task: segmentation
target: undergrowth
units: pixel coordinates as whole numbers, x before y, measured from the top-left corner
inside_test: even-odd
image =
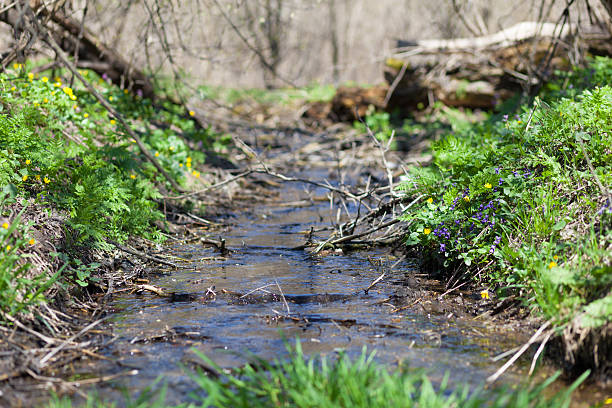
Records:
[[[47,208],[60,209],[66,216],[65,241],[59,249],[66,263],[71,264],[75,282],[87,286],[93,266],[79,264],[77,257],[70,255],[80,248],[110,249],[110,241],[124,242],[131,236],[140,236],[159,241],[162,237],[153,223],[164,221],[157,202],[168,189],[167,182],[146,159],[124,130],[107,112],[87,90],[69,83],[71,76],[63,71],[32,73],[32,65],[15,64],[0,74],[0,184],[3,200],[33,200]],[[218,137],[208,129],[197,129],[191,117],[194,112],[185,112],[182,107],[166,102],[154,105],[152,101],[110,84],[108,80],[88,71],[81,72],[96,88],[127,120],[168,173],[182,185],[196,182],[200,175],[196,167],[205,160],[199,149],[212,147]],[[40,300],[46,284],[34,280],[29,281],[23,276],[29,265],[28,245],[19,240],[27,229],[18,216],[4,206],[0,210],[10,228],[2,229],[3,255],[0,259],[0,282],[4,285],[0,297],[0,309],[12,314]],[[27,297],[16,297],[16,293],[30,293]]]
[[[560,325],[582,312],[584,326],[591,327],[607,323],[612,313],[612,272],[610,252],[612,243],[610,188],[612,179],[612,60],[599,57],[587,70],[577,70],[549,86],[545,92],[530,105],[523,106],[518,114],[501,113],[482,122],[470,123],[456,119],[450,122],[454,130],[433,144],[433,163],[426,167],[412,167],[400,189],[410,196],[422,195],[422,202],[403,215],[402,219],[411,223],[406,245],[421,247],[425,266],[431,270],[474,280],[495,290],[502,296],[518,294],[528,306]]]

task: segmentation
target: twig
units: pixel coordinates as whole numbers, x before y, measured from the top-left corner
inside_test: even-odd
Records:
[[[376,285],[378,283],[384,278],[386,273],[384,271],[382,274],[369,285],[368,288],[364,289],[364,293],[367,295],[370,289]]]
[[[487,383],[491,383],[497,380],[513,363],[533,344],[538,341],[538,339],[542,332],[550,325],[550,321],[546,321],[536,332],[512,357],[499,369],[492,375],[487,378],[486,381]]]
[[[550,330],[540,345],[534,356],[532,360],[532,363],[528,374],[530,377],[533,373],[538,359],[540,355],[543,351],[545,347],[545,346],[552,335],[554,331]]]
[[[103,318],[99,319],[88,325],[77,333],[69,338],[63,342],[57,347],[51,351],[39,361],[40,368],[43,368],[46,364],[47,361],[64,348],[70,343],[80,336],[110,317],[108,316]]]
[[[132,255],[140,257],[157,263],[169,266],[175,268],[179,267],[175,264],[153,256],[148,255],[136,250],[126,247],[111,239],[107,239],[107,243],[108,242],[116,247],[121,250]]]
[[[285,306],[287,310],[287,315],[290,316],[291,314],[291,312],[288,304],[281,288],[277,281],[275,280],[276,285],[278,288]]]
[[[72,72],[87,89],[110,114],[110,115],[118,120],[131,138],[135,141],[140,150],[143,154],[173,187],[177,192],[186,192],[165,170],[158,161],[148,150],[140,138],[127,122],[123,115],[113,108],[108,101],[97,92],[90,82],[85,79],[78,71],[74,64],[69,61],[68,57],[50,34],[46,28],[41,25],[36,16],[32,14],[32,18],[39,32],[42,33],[50,47],[54,50],[57,56],[65,67]]]

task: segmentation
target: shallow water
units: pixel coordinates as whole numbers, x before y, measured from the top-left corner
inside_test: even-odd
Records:
[[[391,365],[406,364],[427,369],[434,380],[440,380],[447,371],[455,381],[479,385],[499,367],[500,363],[492,363],[490,357],[520,344],[525,338],[474,319],[423,306],[426,302],[418,302],[399,313],[391,313],[398,293],[423,298],[428,283],[407,279],[417,271],[410,261],[403,261],[390,272],[387,267],[396,261],[382,250],[361,251],[340,255],[317,256],[292,248],[303,243],[305,238],[300,232],[325,225],[329,217],[329,204],[320,202],[308,207],[296,208],[273,205],[262,206],[236,214],[229,221],[232,226],[224,235],[232,254],[222,259],[216,249],[196,244],[169,243],[165,251],[184,259],[180,269],[153,278],[151,283],[169,292],[194,294],[197,299],[173,302],[152,294],[121,294],[111,304],[116,314],[114,326],[119,339],[105,350],[107,355],[122,364],[96,366],[96,371],[113,374],[137,368],[139,375],[120,377],[112,385],[138,391],[160,376],[168,384],[169,402],[181,402],[194,387],[184,369],[198,360],[190,349],[198,348],[223,367],[239,366],[247,360],[246,353],[252,353],[266,359],[287,357],[285,343],[300,337],[304,352],[331,355],[341,349],[353,356],[359,354],[364,346],[375,351],[377,360]],[[283,294],[297,302],[243,302],[221,291],[245,293],[261,287],[271,292]],[[282,189],[281,200],[288,202],[304,198],[302,185],[284,185]],[[516,384],[525,374],[520,365],[505,374],[503,381]],[[386,278],[365,295],[364,291],[384,270],[388,272]],[[350,295],[336,296],[337,300],[321,303],[321,295]],[[279,313],[286,315],[288,306],[291,316],[300,320],[277,319]],[[383,267],[373,265],[367,258],[383,261]],[[255,291],[254,296],[261,296],[263,291]]]

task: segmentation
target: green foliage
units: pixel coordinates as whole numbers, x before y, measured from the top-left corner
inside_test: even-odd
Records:
[[[45,300],[44,293],[58,278],[63,270],[59,270],[53,276],[49,276],[45,273],[34,274],[32,265],[28,261],[28,250],[35,242],[28,234],[29,226],[21,223],[21,217],[26,208],[25,206],[12,220],[6,219],[0,226],[0,310],[10,315],[14,315]],[[2,191],[0,195],[0,213],[3,217],[7,215],[5,207],[15,201]]]
[[[166,183],[117,124],[87,91],[64,86],[60,77],[52,79],[27,73],[21,66],[0,74],[0,87],[2,91],[0,115],[0,184],[10,186],[20,193],[66,210],[70,216],[68,224],[77,234],[69,234],[69,244],[87,244],[104,247],[108,238],[123,241],[131,234],[158,238],[152,222],[163,219],[155,200],[161,197],[156,186]],[[132,124],[134,130],[140,132],[147,148],[155,155],[171,176],[180,181],[200,177],[194,168],[205,159],[203,154],[189,148],[184,140],[192,140],[203,148],[215,143],[216,135],[205,129],[196,129],[188,114],[172,104],[156,107],[149,101],[110,85],[90,72],[82,72],[98,89]],[[150,123],[164,123],[152,129]]]
[[[569,407],[571,391],[587,377],[583,377],[565,392],[551,396],[545,396],[544,390],[556,377],[536,386],[524,385],[515,390],[504,388],[485,390],[481,388],[471,391],[465,386],[459,386],[454,391],[448,388],[448,376],[436,387],[421,370],[407,369],[391,373],[384,367],[374,362],[374,353],[367,354],[365,348],[357,359],[352,361],[342,352],[333,362],[325,358],[304,358],[299,341],[293,349],[289,347],[290,358],[284,361],[276,360],[272,363],[260,360],[229,374],[205,356],[198,355],[221,374],[221,378],[212,378],[202,371],[192,377],[206,393],[199,406],[208,407],[382,407],[398,406],[405,407],[482,407]]]
[[[563,323],[576,314],[582,306],[607,294],[612,287],[609,248],[612,241],[612,214],[605,189],[612,184],[612,88],[606,85],[585,90],[571,98],[562,98],[547,102],[536,98],[534,105],[523,107],[523,113],[511,119],[506,115],[466,126],[453,126],[454,133],[445,136],[433,145],[433,165],[425,169],[413,169],[401,189],[411,196],[423,195],[421,204],[413,207],[401,218],[411,222],[412,230],[407,239],[408,245],[420,245],[424,250],[425,262],[451,270],[461,264],[471,267],[474,279],[491,284],[523,288],[524,300],[540,310],[548,317]],[[600,60],[588,70],[590,78],[610,78],[612,64],[609,60]],[[585,74],[576,74],[576,78],[584,78]]]
[[[387,112],[378,112],[374,111],[374,107],[370,106],[366,116],[363,121],[358,121],[354,122],[354,128],[363,133],[368,133],[368,129],[372,132],[373,136],[380,141],[386,142],[390,139],[394,131],[394,130],[390,122],[390,114]]]
[[[422,370],[402,368],[393,373],[374,361],[374,353],[368,354],[364,348],[360,356],[352,361],[343,351],[333,360],[318,357],[306,358],[298,341],[294,348],[287,346],[290,356],[287,360],[270,362],[261,359],[229,373],[202,354],[197,353],[206,363],[220,373],[220,377],[211,377],[201,370],[190,375],[200,388],[193,397],[200,403],[184,403],[175,407],[191,408],[200,407],[319,407],[323,408],[350,407],[374,408],[379,407],[420,407],[439,408],[446,407],[475,408],[485,406],[493,408],[567,408],[571,401],[571,393],[588,377],[588,371],[565,390],[556,394],[549,391],[548,386],[555,381],[559,373],[538,384],[521,384],[513,388],[503,387],[488,389],[481,387],[471,390],[466,386],[458,386],[454,391],[450,388],[447,375],[440,384],[434,385]],[[126,394],[124,406],[132,408],[161,407],[169,406],[164,403],[166,387],[162,387],[159,392],[151,392],[152,387],[145,389],[135,400]],[[97,396],[91,395],[84,406],[90,408],[115,407],[116,403],[106,402]],[[70,408],[74,404],[67,398],[60,399],[56,397],[48,403],[47,408]]]

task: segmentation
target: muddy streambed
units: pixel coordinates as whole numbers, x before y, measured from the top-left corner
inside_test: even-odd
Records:
[[[291,249],[305,242],[303,231],[329,224],[329,203],[319,202],[297,208],[283,203],[304,199],[303,185],[282,185],[279,202],[238,213],[226,220],[231,226],[223,235],[231,252],[227,257],[220,257],[218,250],[195,243],[170,242],[165,250],[182,259],[180,270],[157,274],[150,282],[168,292],[191,295],[163,298],[149,292],[117,295],[110,306],[115,313],[114,330],[118,338],[105,351],[107,356],[120,363],[95,363],[96,375],[114,375],[137,369],[138,375],[123,376],[102,388],[137,390],[149,385],[159,376],[168,384],[169,402],[183,401],[194,386],[184,369],[200,362],[191,349],[198,348],[224,368],[245,364],[248,352],[267,359],[286,357],[285,341],[292,343],[299,337],[305,352],[332,356],[341,349],[354,356],[359,354],[364,346],[375,351],[379,361],[395,366],[400,363],[428,369],[435,381],[449,371],[452,379],[476,385],[481,383],[503,363],[493,363],[490,358],[525,341],[525,336],[509,327],[499,328],[463,312],[465,302],[478,303],[477,294],[465,293],[443,303],[436,300],[439,295],[432,283],[421,279],[410,259],[399,262],[383,250],[360,251],[344,254],[313,255],[305,251]],[[505,373],[503,381],[516,384],[525,374],[525,366],[520,364]],[[385,271],[386,277],[366,294],[363,289],[367,287]],[[264,287],[241,299],[236,293],[244,294]],[[279,295],[281,290],[287,303]],[[289,314],[292,318],[278,318]]]

